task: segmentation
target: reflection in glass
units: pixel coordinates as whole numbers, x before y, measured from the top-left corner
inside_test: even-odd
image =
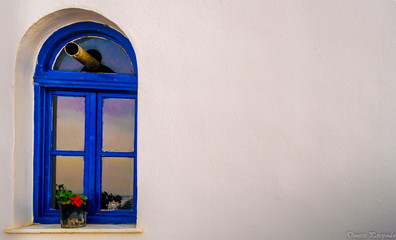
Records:
[[[77,156],[53,156],[52,159],[52,208],[58,208],[55,197],[56,193],[56,185],[64,184],[64,187],[78,194],[83,194],[84,188],[83,190],[84,167],[84,161],[83,157]]]
[[[52,126],[53,132],[52,143],[53,149],[60,150],[84,150],[84,139],[85,117],[85,97],[53,96],[53,121]]]
[[[101,210],[132,210],[133,192],[133,182],[134,162],[134,158],[108,157],[102,157],[102,187]]]
[[[93,49],[100,52],[101,58],[100,62],[104,65],[112,69],[115,73],[124,74],[134,74],[133,67],[132,63],[127,53],[118,45],[113,42],[101,38],[93,37],[83,37],[73,41],[86,51]],[[79,72],[83,69],[83,65],[68,55],[66,53],[64,49],[62,49],[59,54],[55,62],[53,69],[56,70],[64,71]]]
[[[103,103],[103,151],[109,151],[134,152],[134,128],[135,120],[134,116],[135,112],[135,99],[108,98],[104,98]]]

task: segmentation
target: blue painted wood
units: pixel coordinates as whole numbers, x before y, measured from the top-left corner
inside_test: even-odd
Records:
[[[42,137],[41,131],[42,125],[40,114],[42,106],[42,96],[41,98],[42,93],[41,88],[35,84],[34,89],[34,127],[35,125],[34,132],[35,139],[34,146],[34,159],[41,159],[41,148],[40,141],[36,141],[36,139],[41,139]],[[36,222],[37,217],[43,215],[42,206],[44,205],[39,201],[43,198],[40,197],[43,196],[42,186],[39,184],[33,184],[33,217]],[[36,183],[42,181],[41,177],[43,177],[42,170],[42,166],[41,161],[34,161],[33,170],[33,178]]]
[[[66,88],[75,90],[80,89],[85,89],[89,90],[93,89],[93,90],[97,89],[102,90],[126,91],[137,91],[137,86],[125,86],[121,84],[110,84],[108,85],[104,84],[92,86],[84,82],[65,83],[61,83],[45,81],[40,84],[42,87],[53,88],[62,88],[66,89]]]
[[[129,216],[122,218],[115,216],[116,217],[110,216],[111,217],[105,216],[87,216],[87,222],[93,224],[106,224],[110,222],[111,223],[117,224],[130,223],[136,223],[136,216]],[[59,224],[59,215],[55,217],[51,216],[46,216],[38,217],[36,222],[40,222],[42,224]]]
[[[95,192],[95,214],[99,214],[101,207],[101,199],[102,185],[101,187],[102,179],[102,159],[100,153],[101,153],[102,145],[102,102],[101,93],[98,93],[96,97],[96,138],[97,140],[95,145],[96,149],[95,154],[97,160],[95,165],[96,169],[96,176],[95,181],[96,179]]]
[[[47,152],[51,155],[62,156],[85,156],[86,154],[86,152],[82,151],[75,151],[69,150],[71,151],[65,150],[50,150]]]
[[[77,80],[82,81],[82,80],[92,83],[90,84],[105,83],[116,83],[133,84],[133,83],[137,84],[137,76],[135,75],[122,74],[104,73],[100,73],[78,72],[56,71],[51,71],[49,72],[44,72],[40,74],[35,74],[36,81],[41,79],[58,80],[68,81]]]
[[[42,126],[40,133],[41,133],[41,143],[39,151],[40,151],[40,157],[43,161],[41,163],[41,174],[40,179],[44,184],[46,179],[46,175],[45,171],[46,169],[45,160],[45,147],[46,149],[45,142],[45,138],[47,129],[45,127],[46,122],[44,118],[40,115],[41,126]],[[42,103],[41,104],[40,109],[43,114],[45,114],[45,110],[47,103],[47,97],[46,90],[42,88],[41,99]],[[46,194],[45,190],[45,186],[43,183],[41,187],[41,191],[42,196],[40,201],[42,205],[41,208],[42,215],[45,211],[45,199]]]
[[[100,156],[105,157],[131,157],[129,158],[134,157],[136,156],[134,152],[102,152],[101,151]]]
[[[88,183],[88,192],[87,196],[89,200],[88,207],[88,215],[95,215],[98,201],[95,193],[96,181],[96,142],[97,140],[95,136],[96,132],[96,108],[97,100],[96,93],[91,93],[89,97],[90,101],[89,109],[87,111],[87,119],[89,119],[89,125],[87,128],[88,132],[86,136],[90,137],[86,137],[87,145],[87,149],[89,156],[87,160],[88,166],[87,165]]]
[[[52,138],[51,125],[53,120],[52,111],[52,97],[50,92],[46,91],[45,97],[44,108],[44,132],[45,130],[44,136],[44,140],[43,144],[44,148],[43,153],[44,151],[44,205],[43,210],[44,208],[44,213],[50,210],[52,189],[51,186],[52,180],[51,182],[52,170],[52,165],[51,156],[46,152],[51,148],[52,142],[51,143]]]
[[[89,197],[88,223],[136,223],[137,174],[136,169],[137,103],[138,73],[135,53],[129,41],[124,35],[105,25],[91,22],[80,22],[62,28],[52,34],[44,44],[39,54],[34,77],[34,101],[35,112],[34,119],[35,128],[34,133],[34,168],[33,211],[34,221],[38,223],[59,223],[59,211],[51,208],[52,166],[51,156],[84,156],[84,194]],[[97,36],[112,41],[122,47],[130,57],[133,65],[135,74],[113,74],[68,72],[51,70],[59,52],[66,43],[84,36]],[[86,100],[86,114],[84,151],[68,151],[52,149],[52,131],[51,126],[53,114],[52,101],[52,95],[71,96],[84,96]],[[135,99],[135,152],[102,152],[101,142],[102,130],[102,97],[131,98]],[[100,211],[101,185],[101,156],[116,157],[134,157],[134,163],[133,210]]]

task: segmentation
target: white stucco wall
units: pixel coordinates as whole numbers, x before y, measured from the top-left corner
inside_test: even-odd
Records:
[[[10,1],[0,0],[0,18],[3,24],[0,30],[1,41],[0,122],[0,193],[0,229],[14,227],[31,221],[32,107],[32,83],[30,79],[40,42],[34,42],[30,51],[18,52],[25,35],[37,21],[49,14],[65,8],[83,8],[103,15],[95,20],[112,21],[128,36],[136,51],[139,70],[138,159],[138,224],[144,228],[144,233],[131,235],[10,235],[0,232],[0,239],[146,239],[150,240],[221,239],[348,239],[346,232],[396,232],[396,71],[396,0],[301,0],[277,1],[273,0],[185,1],[132,1],[78,0],[40,1],[26,0]]]

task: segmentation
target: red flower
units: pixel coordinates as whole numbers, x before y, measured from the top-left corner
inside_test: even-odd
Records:
[[[79,207],[82,205],[82,200],[78,194],[76,197],[72,198],[70,198],[70,202],[71,204],[76,206]]]

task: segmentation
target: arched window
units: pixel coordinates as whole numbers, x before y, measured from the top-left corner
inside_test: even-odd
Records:
[[[55,197],[57,185],[63,185],[74,192],[88,196],[88,223],[136,223],[137,184],[136,166],[137,85],[137,68],[134,50],[126,37],[119,32],[105,25],[91,22],[80,22],[61,28],[48,38],[40,51],[34,77],[34,185],[34,221],[40,223],[59,223],[59,211]]]

